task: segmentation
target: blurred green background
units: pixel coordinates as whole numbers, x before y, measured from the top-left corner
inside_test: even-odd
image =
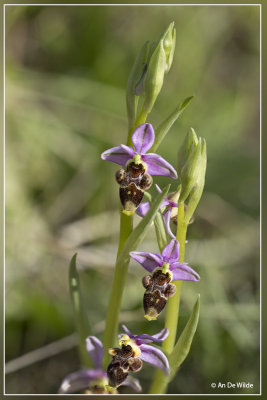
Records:
[[[147,39],[154,40],[174,20],[177,31],[177,41],[174,61],[149,120],[155,127],[186,97],[194,94],[195,98],[171,130],[158,152],[175,166],[179,147],[190,125],[207,140],[208,162],[205,192],[189,230],[186,259],[202,275],[199,283],[184,283],[182,292],[181,327],[185,324],[197,295],[201,293],[201,312],[199,325],[190,354],[169,388],[169,393],[259,393],[259,299],[260,295],[259,248],[259,163],[260,147],[259,74],[259,6],[162,7],[120,6],[91,7],[29,6],[6,6],[6,289],[6,393],[55,393],[65,375],[78,369],[79,363],[72,311],[68,293],[68,263],[74,252],[78,251],[78,264],[87,311],[94,333],[102,338],[105,315],[116,252],[119,226],[118,188],[113,176],[117,166],[100,160],[100,153],[108,148],[125,142],[127,129],[125,90],[129,72],[140,47]],[[148,324],[143,317],[141,277],[145,274],[138,264],[131,263],[121,318],[135,334],[147,330],[153,334],[164,326],[163,314],[157,322]],[[249,390],[235,390],[211,389],[211,382],[251,382],[255,386]],[[139,250],[157,251],[154,233],[153,228]],[[149,386],[152,371],[147,367],[139,374],[145,393]],[[155,178],[154,182],[162,186],[169,182],[167,178]]]

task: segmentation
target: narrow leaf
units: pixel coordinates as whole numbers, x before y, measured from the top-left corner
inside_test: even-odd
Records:
[[[183,362],[187,356],[190,350],[193,338],[197,328],[199,316],[200,302],[200,296],[199,294],[197,300],[194,306],[190,317],[186,325],[175,346],[172,352],[169,357],[170,366],[171,370],[170,380],[173,378],[179,367]]]
[[[129,262],[130,257],[129,254],[132,250],[133,252],[143,240],[149,229],[155,217],[165,196],[166,197],[170,187],[170,184],[163,189],[162,193],[159,193],[156,198],[147,214],[131,233],[124,246],[117,260],[117,264],[123,269]]]
[[[161,142],[164,138],[172,126],[178,118],[183,112],[189,104],[194,97],[195,96],[190,96],[185,99],[181,104],[177,106],[174,110],[158,127],[155,132],[155,140],[154,144],[150,150],[150,152],[156,152],[157,149]]]
[[[169,241],[169,236],[166,230],[165,224],[161,213],[159,210],[156,214],[154,221],[155,230],[158,244],[160,251],[162,251]],[[144,193],[148,200],[151,207],[152,198],[151,194],[150,194],[147,192]]]
[[[162,215],[160,211],[158,211],[155,217],[155,221],[154,221],[157,240],[160,251],[161,252],[168,243],[170,241],[169,236],[166,230]]]
[[[84,364],[89,365],[93,365],[88,361],[90,361],[88,355],[86,351],[85,340],[88,335],[90,335],[91,331],[88,319],[83,305],[82,294],[81,295],[79,276],[77,271],[76,262],[77,252],[72,258],[70,262],[69,269],[69,285],[70,295],[73,307],[74,315],[74,319],[76,327],[79,337],[79,345],[81,358]]]

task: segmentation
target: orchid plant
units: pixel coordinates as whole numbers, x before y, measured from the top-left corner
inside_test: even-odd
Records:
[[[127,142],[104,151],[101,156],[103,160],[112,162],[123,167],[116,172],[116,180],[119,185],[119,195],[121,204],[120,221],[120,236],[112,286],[108,305],[105,329],[102,343],[96,336],[87,336],[91,330],[85,315],[76,264],[76,254],[72,259],[70,265],[70,289],[76,324],[80,340],[80,350],[83,363],[86,367],[77,372],[73,372],[64,379],[59,389],[59,393],[72,393],[76,392],[100,394],[110,394],[119,393],[121,386],[129,386],[138,393],[142,390],[139,381],[130,374],[139,374],[145,361],[157,369],[148,393],[155,394],[166,393],[168,385],[187,356],[197,327],[199,314],[199,294],[187,324],[177,340],[177,329],[182,281],[199,282],[200,275],[185,262],[185,250],[187,230],[203,192],[206,168],[206,144],[204,139],[198,137],[193,129],[190,129],[178,154],[178,170],[156,152],[160,144],[174,123],[194,97],[187,97],[155,130],[147,120],[172,64],[176,37],[174,23],[171,23],[159,39],[151,44],[147,42],[141,49],[133,66],[127,85],[126,98],[128,118],[128,129]],[[161,314],[165,316],[165,327],[157,334],[132,334],[126,326],[122,325],[124,333],[119,335],[118,347],[114,347],[118,334],[119,320],[129,263],[132,258],[150,273],[143,278],[142,283],[145,289],[143,300],[145,315],[147,325]],[[157,194],[155,200],[147,190],[153,185],[153,176],[161,176],[179,181],[174,192],[169,193],[170,184],[161,190],[156,184]],[[157,253],[136,251],[149,231],[154,224],[159,249]],[[133,221],[135,214],[143,217],[133,229]],[[153,342],[162,343],[162,348],[150,344]],[[171,225],[172,219],[175,223],[176,232]]]

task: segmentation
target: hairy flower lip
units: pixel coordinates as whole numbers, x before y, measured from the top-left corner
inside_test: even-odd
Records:
[[[127,146],[122,144],[119,146],[111,148],[105,151],[101,155],[102,160],[110,161],[125,167],[129,161],[137,158],[141,160],[147,167],[146,172],[152,176],[166,176],[176,180],[177,176],[177,173],[173,167],[163,158],[159,155],[155,153],[146,153],[152,146],[154,142],[155,138],[154,129],[150,123],[143,123],[136,128],[132,135],[132,140],[134,147]]]

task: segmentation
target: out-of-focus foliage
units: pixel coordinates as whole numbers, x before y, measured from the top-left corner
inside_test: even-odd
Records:
[[[183,284],[180,333],[187,320],[197,293],[201,293],[201,309],[199,326],[188,358],[169,388],[169,393],[217,393],[210,386],[211,382],[243,381],[254,383],[254,388],[240,393],[257,393],[259,389],[259,6],[236,7],[160,7],[120,6],[93,7],[7,6],[6,11],[6,361],[15,360],[7,365],[6,393],[56,393],[61,380],[67,373],[77,370],[79,365],[73,336],[74,326],[68,291],[68,266],[71,257],[76,251],[82,288],[93,332],[101,338],[115,258],[119,225],[118,188],[114,178],[115,166],[100,160],[100,153],[106,149],[125,142],[127,134],[125,91],[129,72],[141,45],[148,39],[154,39],[174,20],[177,32],[177,41],[173,64],[149,120],[156,128],[179,102],[194,93],[195,98],[168,134],[157,152],[176,166],[178,149],[191,125],[206,140],[208,149],[207,179],[203,197],[189,231],[186,259],[201,275],[201,282]],[[122,320],[136,333],[146,330],[157,332],[163,325],[162,317],[151,325],[144,320],[142,309],[142,269],[132,263],[123,304]],[[140,250],[157,251],[155,237],[153,230]],[[144,390],[148,388],[151,372],[145,367],[142,379]],[[41,347],[57,340],[50,355]],[[168,183],[164,177],[153,180],[162,187]],[[15,359],[33,350],[38,351],[22,359]],[[172,182],[173,190],[178,182]]]

